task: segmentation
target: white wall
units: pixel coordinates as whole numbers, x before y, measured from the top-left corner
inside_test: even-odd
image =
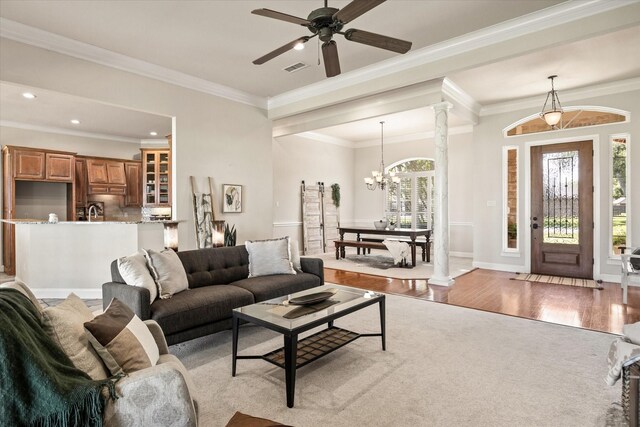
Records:
[[[339,183],[341,190],[341,200],[339,208],[341,223],[349,223],[353,221],[354,203],[354,182],[353,178],[354,158],[354,149],[322,142],[315,141],[295,135],[273,139],[273,166],[274,170],[273,183],[274,198],[273,203],[274,220],[273,227],[273,233],[276,237],[288,235],[302,242],[301,187],[302,179],[308,184],[324,182],[327,193],[330,197],[332,184]]]
[[[473,197],[472,175],[473,165],[472,133],[449,136],[449,203],[450,231],[450,250],[456,255],[471,255],[473,248],[473,207],[471,201]],[[380,145],[356,149],[354,175],[355,195],[354,220],[359,225],[372,226],[372,222],[384,217],[384,201],[383,192],[379,190],[372,191],[367,189],[362,179],[371,175],[371,170],[379,170],[380,158]],[[410,158],[423,157],[434,159],[435,142],[432,138],[427,140],[385,144],[385,165],[390,165],[398,161]]]
[[[239,242],[249,239],[267,238],[272,236],[272,192],[273,178],[271,125],[264,110],[236,102],[179,87],[152,79],[4,39],[0,43],[0,80],[42,88],[105,102],[131,109],[175,117],[174,149],[176,202],[173,207],[177,219],[186,220],[179,227],[180,249],[195,248],[195,234],[189,176],[214,177],[217,192],[225,182],[243,185],[243,213],[220,215],[221,201],[217,202],[216,217],[236,225]]]
[[[473,186],[474,232],[474,259],[476,265],[514,271],[525,271],[525,240],[522,232],[519,236],[521,249],[518,257],[501,256],[502,216],[502,178],[501,174],[502,146],[517,145],[520,149],[518,163],[518,180],[520,209],[518,230],[528,230],[530,221],[525,208],[525,189],[528,184],[525,180],[525,156],[526,144],[535,141],[551,141],[568,138],[578,141],[594,135],[599,139],[596,149],[599,154],[599,161],[594,164],[594,179],[596,187],[594,203],[596,265],[593,271],[605,280],[614,280],[620,273],[619,263],[608,259],[609,225],[609,135],[620,133],[631,133],[631,178],[629,182],[631,194],[632,228],[630,239],[636,246],[640,243],[640,121],[640,91],[574,101],[569,104],[613,107],[631,112],[631,122],[506,138],[502,137],[502,129],[522,118],[537,112],[536,108],[483,117],[474,130],[473,145],[473,157],[475,161],[475,174],[470,182]],[[490,201],[496,201],[495,206],[487,206]]]

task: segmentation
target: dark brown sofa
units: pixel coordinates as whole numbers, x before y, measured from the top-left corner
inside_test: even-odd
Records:
[[[232,309],[239,307],[323,285],[324,280],[322,259],[312,258],[301,258],[301,270],[295,275],[276,275],[248,278],[248,254],[245,246],[236,246],[185,251],[177,253],[187,273],[189,289],[174,295],[169,299],[156,299],[151,305],[149,291],[143,288],[126,285],[119,273],[116,260],[111,263],[112,281],[102,285],[103,307],[107,307],[113,297],[127,304],[142,320],[152,319],[159,323],[163,330],[169,345],[178,343],[231,328]]]

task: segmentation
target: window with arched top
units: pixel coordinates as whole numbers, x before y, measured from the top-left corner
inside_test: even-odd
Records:
[[[503,131],[504,137],[510,137],[530,134],[595,126],[618,123],[628,122],[630,117],[630,112],[613,108],[597,106],[572,106],[568,107],[563,107],[563,112],[561,120],[555,128],[550,127],[537,113],[526,117],[506,127]]]
[[[397,228],[426,228],[433,229],[433,218],[434,212],[433,208],[435,172],[434,171],[435,163],[433,159],[423,158],[410,158],[395,163],[386,168],[387,173],[394,173],[401,181],[396,185],[387,187],[385,198],[385,215],[390,223],[396,223]]]

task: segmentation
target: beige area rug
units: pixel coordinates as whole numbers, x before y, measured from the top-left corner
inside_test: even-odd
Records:
[[[323,259],[324,267],[334,269],[387,277],[402,279],[427,279],[431,277],[433,273],[433,255],[430,263],[422,262],[420,254],[418,254],[417,265],[411,268],[397,267],[394,262],[388,251],[382,250],[372,250],[370,255],[357,255],[355,248],[347,248],[346,257],[343,259],[336,260],[335,256],[335,252],[315,256]],[[473,270],[471,258],[450,257],[450,273],[452,277],[456,277]]]
[[[615,336],[606,334],[399,296],[389,295],[387,299],[387,352],[382,352],[379,337],[363,337],[297,371],[295,405],[291,410],[286,407],[284,371],[262,360],[238,360],[238,376],[231,378],[231,333],[227,331],[171,347],[171,351],[183,361],[194,379],[200,411],[200,425],[210,427],[223,426],[237,411],[299,427],[334,426],[610,426],[623,425],[619,403],[621,392],[620,382],[611,388],[605,384],[608,348]],[[245,325],[240,328],[239,346],[241,355],[262,354],[283,346],[282,336],[257,326]],[[363,333],[377,333],[379,324],[378,307],[372,306],[335,321],[336,326]]]
[[[599,289],[604,289],[597,282],[591,279],[587,279],[566,277],[534,274],[522,273],[518,273],[516,277],[511,279],[514,280],[534,282],[554,284],[569,286]]]

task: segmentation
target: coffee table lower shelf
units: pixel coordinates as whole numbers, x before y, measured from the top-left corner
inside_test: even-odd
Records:
[[[296,369],[304,366],[346,345],[363,335],[348,330],[333,326],[305,338],[298,342],[296,361]],[[285,367],[285,349],[283,347],[262,355],[262,359],[284,369]]]

